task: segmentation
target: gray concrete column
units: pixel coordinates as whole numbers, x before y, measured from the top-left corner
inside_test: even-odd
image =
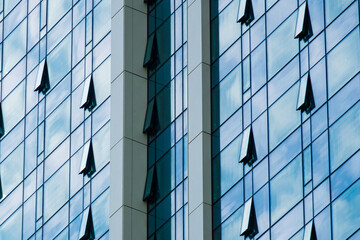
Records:
[[[211,211],[212,211],[211,184],[211,97],[210,70],[210,1],[206,0],[189,0],[188,3],[188,111],[189,147],[189,240],[211,240],[212,236]]]
[[[147,105],[147,70],[142,66],[147,38],[147,7],[142,0],[112,0],[112,31],[111,50],[112,54],[111,77],[111,136],[110,187],[110,240],[145,240],[147,231],[147,206],[142,200],[147,168],[147,137],[142,133],[143,123]]]

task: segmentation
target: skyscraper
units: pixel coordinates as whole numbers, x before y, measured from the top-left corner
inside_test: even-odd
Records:
[[[241,240],[250,239],[269,240],[360,239],[360,167],[360,27],[360,0],[78,0],[0,0],[1,51],[0,180],[0,239],[25,239],[198,240]]]

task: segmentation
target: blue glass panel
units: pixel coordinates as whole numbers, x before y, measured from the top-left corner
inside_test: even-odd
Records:
[[[269,105],[273,104],[278,98],[298,80],[299,80],[299,58],[297,57],[294,59],[277,74],[268,84],[268,91]]]
[[[288,239],[302,227],[303,223],[303,205],[304,204],[300,203],[275,225],[272,227],[271,232],[272,239]]]
[[[260,162],[254,169],[253,171],[254,185],[254,192],[257,192],[268,180],[268,175],[269,177],[268,170],[268,159],[266,158]]]
[[[1,159],[4,159],[15,147],[19,145],[22,140],[23,142],[24,136],[24,120],[23,120],[8,134],[2,139],[1,144]]]
[[[326,25],[327,25],[337,17],[352,1],[353,0],[340,0],[342,1],[334,0],[325,0],[325,7]]]
[[[300,153],[301,149],[301,131],[299,127],[292,135],[291,135],[280,145],[270,154],[270,178],[271,178],[276,174],[285,166],[296,156]]]
[[[331,50],[339,41],[343,38],[355,27],[359,24],[359,13],[357,5],[355,1],[347,10],[340,15],[340,17],[335,20],[326,30],[326,41],[327,51]]]
[[[258,91],[266,82],[266,46],[264,41],[260,46],[255,49],[251,54],[251,83],[252,93],[254,93]]]
[[[105,233],[109,228],[109,190],[108,190],[102,194],[92,205],[92,209],[93,219],[95,234],[96,237],[99,237]]]
[[[22,239],[22,208],[20,208],[17,212],[8,219],[0,228],[0,239]]]
[[[92,199],[96,199],[109,185],[110,187],[110,165],[108,165],[98,173],[92,180],[91,189],[92,189],[91,194]]]
[[[27,21],[25,19],[4,41],[3,49],[4,49],[3,55],[4,61],[4,66],[3,68],[4,74],[7,74],[15,65],[26,53],[26,29]]]
[[[220,125],[227,119],[240,107],[242,103],[242,99],[241,95],[242,91],[241,74],[241,65],[238,65],[226,78],[221,81],[219,85],[215,87],[212,94],[213,98],[212,109],[213,107],[213,129],[216,129]]]
[[[331,51],[328,55],[328,66],[327,70],[328,74],[328,91],[330,96],[331,96],[350,80],[358,71],[360,68],[360,39],[359,28],[357,28],[351,33]]]
[[[47,59],[49,74],[50,85],[53,86],[55,85],[70,71],[71,67],[71,35],[69,35],[48,55]]]
[[[237,209],[242,205],[244,197],[244,192],[243,181],[240,181],[216,203],[214,204],[213,209],[213,227],[215,228],[222,222],[226,219]]]
[[[61,142],[69,135],[70,131],[70,100],[69,98],[63,102],[46,120],[45,139],[45,155],[47,155]]]
[[[0,208],[3,210],[1,211],[0,212],[0,224],[1,224],[18,208],[22,203],[23,186],[21,183],[10,195],[6,196],[3,196],[7,198],[4,198],[0,203]],[[1,235],[1,230],[0,233]]]
[[[314,141],[312,145],[312,156],[313,166],[312,164],[313,170],[313,178],[314,186],[318,185],[329,173],[329,166],[328,145],[328,133],[326,130],[326,132],[322,134],[319,138]]]
[[[287,62],[295,56],[298,51],[298,40],[294,38],[294,27],[296,24],[296,13],[293,13],[285,22],[268,37],[268,73],[270,78],[276,74]]]
[[[327,106],[326,104],[318,110],[315,114],[311,116],[311,122],[312,134],[312,138],[315,139],[327,128],[327,115],[328,117],[327,110]]]
[[[290,209],[302,198],[303,191],[301,155],[294,160],[281,172],[272,179],[270,183],[270,192],[271,214],[271,224],[275,223],[279,219]]]
[[[315,64],[324,56],[325,52],[325,37],[324,33],[322,33],[319,35],[310,43],[309,48],[310,62],[310,66],[312,66]]]
[[[268,12],[267,15],[267,31],[268,35],[281,23],[297,8],[297,1],[295,0],[280,0]],[[290,33],[294,34],[294,30]],[[280,42],[282,40],[278,39],[279,43]]]
[[[347,110],[354,104],[359,100],[360,86],[360,76],[359,74],[352,80],[333,97],[329,102],[329,125],[332,125],[334,122],[336,120]]]
[[[244,240],[244,236],[240,236],[240,231],[242,223],[243,207],[241,207],[225,222],[217,229],[214,232],[214,240],[229,240],[231,239]]]
[[[360,177],[360,153],[359,151],[352,157],[342,166],[335,172],[332,174],[331,179],[331,199],[334,199],[340,194],[356,180]]]
[[[108,122],[93,138],[93,144],[94,156],[96,164],[96,169],[101,169],[108,161],[109,163],[110,155],[110,125]]]
[[[297,100],[298,90],[299,84],[296,84],[282,97],[275,103],[270,107],[269,112],[269,130],[270,150],[274,149],[277,145],[289,135],[300,123],[300,116],[299,111],[296,111]]]
[[[72,16],[70,11],[68,14],[67,13],[56,26],[48,32],[47,37],[47,54],[71,31],[71,24]],[[78,41],[80,40],[78,39],[77,39]]]
[[[319,32],[323,30],[324,26],[324,2],[322,1],[314,0],[310,0],[306,2],[308,3],[308,9],[310,14],[311,24],[313,32],[313,36],[317,36]]]
[[[44,188],[44,220],[46,221],[65,203],[69,198],[69,164],[67,163],[57,172],[45,183]]]
[[[331,222],[330,207],[328,207],[320,213],[315,219],[315,224],[316,230],[317,240],[326,240],[331,239]]]
[[[230,45],[234,43],[236,39],[240,37],[241,33],[241,29],[239,25],[236,21],[237,17],[237,13],[239,2],[239,0],[235,0],[225,8],[223,12],[219,14],[218,19],[215,19],[212,24],[213,34],[212,38],[214,42],[212,44],[216,49],[213,48],[213,53],[212,55],[214,60],[224,52]]]
[[[48,25],[48,29],[51,29],[57,22],[72,6],[72,5],[71,1],[65,0],[48,0],[48,12],[47,17],[48,15],[48,22],[47,20]]]
[[[7,195],[23,180],[23,169],[24,145],[22,144],[14,150],[1,164],[1,181],[3,194],[6,196]]]
[[[313,193],[314,199],[314,215],[316,215],[324,208],[330,203],[330,192],[329,179],[328,179],[325,181],[315,189]]]
[[[28,239],[35,231],[35,214],[36,204],[35,206],[36,200],[35,195],[33,195],[28,201],[24,203],[24,212],[23,231],[23,235],[24,239]]]
[[[54,239],[56,235],[60,233],[68,223],[69,204],[67,204],[55,214],[44,226],[43,235],[43,239]]]
[[[45,181],[58,169],[64,164],[66,160],[68,160],[70,152],[70,141],[68,137],[61,145],[57,147],[55,151],[54,151],[49,155],[45,161]]]
[[[333,125],[331,126],[329,131],[330,137],[330,151],[331,171],[333,171],[345,161],[349,157],[356,151],[359,149],[360,143],[360,115],[358,114],[360,110],[360,103],[358,103]]]
[[[359,207],[360,195],[360,181],[357,181],[354,185],[341,195],[338,199],[334,201],[332,205],[333,235],[333,240],[340,240],[345,239],[357,230],[360,223],[360,211]]]
[[[5,18],[4,23],[4,37],[6,37],[26,16],[27,10],[27,2],[26,0],[22,0],[10,14]],[[13,0],[13,2],[16,2],[18,0]]]
[[[253,123],[253,131],[255,143],[257,158],[260,160],[267,155],[268,151],[268,134],[267,127],[268,129],[267,120],[267,113],[265,112],[254,122]]]
[[[28,50],[32,48],[39,40],[40,34],[40,6],[38,5],[28,16]]]
[[[4,0],[4,10],[6,16],[16,5],[20,0]]]
[[[71,80],[70,75],[66,75],[68,76],[62,80],[47,96],[46,101],[46,116],[48,116],[70,93],[71,89]]]
[[[259,236],[266,231],[269,226],[269,188],[267,184],[265,187],[264,187],[258,192],[254,195],[254,203],[258,228],[259,233]]]
[[[2,109],[4,121],[5,132],[8,132],[24,117],[25,113],[25,82],[22,82],[14,91],[9,94],[7,98],[3,101],[2,105]]]
[[[111,24],[111,0],[102,0],[99,5],[97,5],[94,9],[94,13],[93,17],[94,17],[93,21],[94,21],[93,25],[94,29],[94,43],[92,44],[96,45],[110,30]]]

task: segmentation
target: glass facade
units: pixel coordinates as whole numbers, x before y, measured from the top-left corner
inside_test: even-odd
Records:
[[[188,191],[187,144],[188,140],[187,127],[187,1],[178,0],[159,0],[157,1],[148,1],[148,44],[144,63],[148,68],[148,114],[146,118],[144,130],[153,129],[148,134],[148,181],[155,182],[156,186],[150,189],[151,184],[147,186],[144,196],[148,204],[148,210],[147,233],[148,239],[166,240],[171,239],[187,239],[188,233]],[[147,198],[150,192],[146,190],[153,190],[153,198]]]
[[[304,239],[304,232],[309,237],[313,222],[317,238],[326,240],[359,239],[360,215],[358,204],[360,196],[360,174],[358,170],[360,149],[360,97],[360,35],[359,20],[360,6],[358,0],[336,1],[332,0],[268,0],[211,0],[211,75],[212,97],[212,158],[213,240],[246,239],[240,235],[246,209],[245,204],[249,199],[253,200],[258,230],[253,239],[265,240],[272,239]],[[253,132],[257,159],[250,165],[239,162],[243,152],[243,135],[250,126]],[[306,42],[295,37],[299,16],[306,16],[304,4],[307,4],[311,23],[310,38]],[[306,99],[308,86],[300,83],[308,81],[315,105],[310,112],[297,110],[298,98]],[[252,10],[254,19],[249,24],[237,22],[239,15],[246,16],[246,11]],[[243,7],[250,2],[253,6],[250,10]]]
[[[83,212],[88,212],[90,206],[92,211],[95,239],[109,239],[109,186],[110,134],[110,76],[111,50],[110,46],[111,32],[111,0],[0,0],[0,35],[1,107],[4,121],[5,135],[1,138],[0,169],[3,197],[0,201],[0,239],[78,239],[82,222]],[[85,81],[89,76],[93,77],[97,105],[91,112],[80,108]],[[96,171],[89,177],[79,173],[84,147],[90,141],[92,142]],[[34,91],[40,66],[45,59],[50,87],[45,93]]]

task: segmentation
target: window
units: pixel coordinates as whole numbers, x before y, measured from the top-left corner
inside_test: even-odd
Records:
[[[246,163],[250,166],[257,158],[255,144],[252,128],[251,126],[244,131],[243,136],[239,162],[244,162],[245,165]]]
[[[310,76],[307,72],[301,79],[300,82],[300,86],[299,90],[297,106],[297,110],[305,111],[308,115],[309,114],[311,110],[315,107],[314,98],[312,89]]]
[[[146,67],[150,67],[152,68],[156,66],[158,58],[158,46],[157,39],[155,34],[154,34],[149,37],[147,42],[146,49],[143,66]]]
[[[253,200],[251,197],[245,204],[243,217],[241,231],[241,236],[243,236],[253,238],[258,232],[257,222],[256,217],[255,209],[253,201]]]
[[[159,124],[157,105],[157,103],[155,98],[153,98],[148,104],[146,113],[144,126],[143,131],[145,133],[147,133],[151,135],[154,135],[159,129],[158,122]]]
[[[303,193],[302,168],[302,163],[301,155],[300,155],[290,163],[290,164],[271,180],[270,184],[271,222],[273,224],[279,219],[297,203],[301,200]]]
[[[91,206],[90,207],[86,209],[83,213],[82,217],[82,221],[79,236],[79,240],[84,240],[95,239],[95,235],[93,221],[92,215]]]
[[[360,103],[358,103],[338,120],[335,124],[331,126],[329,130],[330,138],[330,157],[331,171],[334,171],[336,169],[354,153],[359,150],[360,142],[360,114],[359,116],[360,108]]]
[[[40,64],[38,70],[36,81],[35,89],[34,91],[42,92],[44,94],[50,89],[50,85],[48,71],[46,60],[45,58]]]
[[[143,197],[143,201],[145,201],[152,200],[155,196],[156,192],[157,180],[157,176],[155,166],[152,167],[152,168],[148,170],[146,180],[144,193]]]
[[[357,74],[360,68],[360,42],[359,27],[358,27],[351,33],[331,51],[328,55],[328,63],[327,67],[328,77],[328,88],[329,98],[333,95],[355,75]]]
[[[254,14],[251,0],[240,0],[239,5],[238,11],[238,15],[237,22],[246,23],[244,24],[248,26],[254,18]]]
[[[80,108],[84,108],[84,110],[86,110],[91,111],[96,105],[96,98],[93,80],[92,75],[90,75],[85,81],[82,95],[81,106]]]
[[[360,198],[360,181],[358,181],[337,199],[333,203],[332,213],[333,225],[333,236],[335,240],[347,239],[351,235],[357,230],[360,223],[360,210],[359,206]]]
[[[96,171],[95,162],[92,144],[92,141],[90,140],[84,145],[83,149],[82,160],[81,162],[79,174],[87,175],[89,177]]]
[[[299,38],[301,40],[308,41],[308,40],[312,35],[312,29],[309,11],[307,5],[306,1],[304,4],[299,7],[297,21],[295,34],[295,38]]]

